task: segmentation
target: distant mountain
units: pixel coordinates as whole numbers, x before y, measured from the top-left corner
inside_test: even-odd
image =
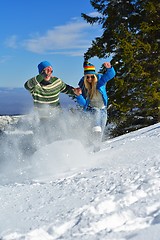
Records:
[[[21,115],[29,113],[32,109],[33,107],[33,103],[32,98],[30,94],[26,89],[22,88],[8,88],[0,87],[0,115]],[[75,102],[65,94],[61,94],[60,97],[60,99],[62,107],[66,108],[69,106],[75,106]]]
[[[27,114],[31,109],[33,107],[32,100],[28,92],[23,88],[2,88],[1,86],[0,91],[0,115],[16,115]]]

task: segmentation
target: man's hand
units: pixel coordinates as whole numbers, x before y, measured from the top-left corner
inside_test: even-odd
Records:
[[[75,94],[76,95],[78,96],[82,94],[82,92],[81,88],[77,87],[79,88],[74,88],[73,91]]]

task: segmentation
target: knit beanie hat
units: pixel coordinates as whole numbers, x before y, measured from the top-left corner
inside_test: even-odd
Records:
[[[96,73],[95,70],[95,66],[90,63],[85,61],[83,65],[84,69],[84,75],[89,74],[95,74]]]
[[[40,74],[42,72],[44,68],[51,66],[52,68],[52,65],[47,61],[42,61],[38,66],[38,70]]]

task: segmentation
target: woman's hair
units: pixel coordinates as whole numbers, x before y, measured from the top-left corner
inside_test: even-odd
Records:
[[[96,90],[97,82],[98,80],[96,75],[94,74],[93,76],[95,77],[93,78],[91,83],[90,84],[87,80],[87,75],[84,76],[84,83],[85,87],[87,90],[87,94],[90,100],[91,99],[92,99],[95,93],[96,95],[97,91],[97,88]]]

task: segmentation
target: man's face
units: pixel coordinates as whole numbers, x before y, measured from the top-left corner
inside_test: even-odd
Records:
[[[41,74],[44,79],[44,80],[49,81],[52,75],[53,70],[51,66],[44,68],[42,72],[41,73]]]

